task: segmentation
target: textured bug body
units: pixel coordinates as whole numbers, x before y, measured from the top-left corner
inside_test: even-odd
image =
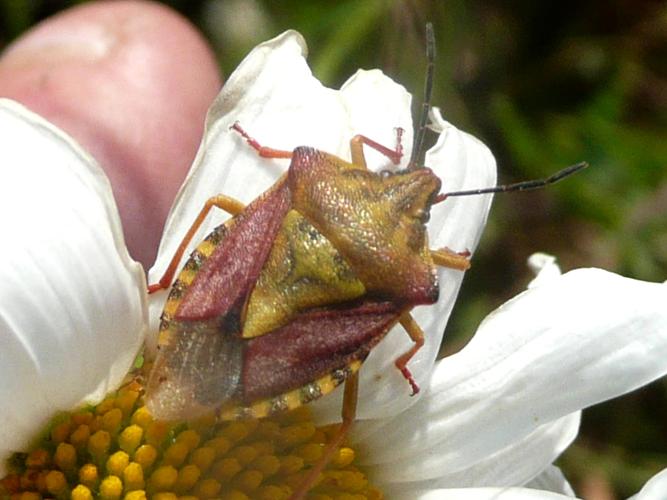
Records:
[[[194,250],[172,286],[162,316],[159,341],[160,351],[148,384],[149,404],[161,418],[186,418],[217,409],[224,419],[264,416],[302,405],[328,393],[358,370],[367,355],[408,310],[419,304],[432,304],[438,297],[437,273],[427,243],[425,224],[430,208],[440,189],[440,180],[426,168],[381,175],[368,171],[365,167],[304,146],[292,151],[290,169],[277,183],[238,214],[212,231]]]

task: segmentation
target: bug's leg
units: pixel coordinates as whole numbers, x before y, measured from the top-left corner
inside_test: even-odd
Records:
[[[420,390],[410,371],[407,367],[407,364],[416,353],[424,344],[424,332],[409,313],[403,313],[400,318],[399,321],[401,325],[406,331],[414,344],[410,349],[395,360],[395,366],[398,368],[409,383],[412,389],[412,395],[417,394]]]
[[[406,331],[414,343],[413,347],[395,360],[395,365],[401,372],[411,385],[413,391],[412,395],[417,394],[420,390],[406,364],[424,344],[424,335],[423,331],[409,313],[404,313],[400,318],[399,322]],[[435,250],[430,250],[433,260],[436,265],[454,269],[464,271],[470,268],[470,252],[466,251],[462,252],[455,252],[447,248]]]
[[[395,360],[395,365],[401,372],[411,385],[413,391],[412,395],[417,394],[420,390],[410,371],[406,366],[409,361],[424,344],[424,333],[412,316],[408,313],[403,313],[399,320],[401,325],[407,332],[414,344],[410,349]],[[470,252],[465,251],[460,253],[455,252],[447,248],[437,250],[431,250],[431,255],[435,264],[441,266],[464,271],[470,268]]]
[[[398,164],[403,154],[403,148],[401,141],[403,129],[397,127],[397,142],[394,150],[382,145],[363,135],[356,135],[351,139],[350,144],[352,163],[359,166],[366,168],[366,162],[363,150],[363,146],[364,144],[378,151],[389,158],[394,164]]]
[[[326,446],[321,456],[316,464],[309,470],[305,480],[299,487],[289,500],[300,500],[304,498],[310,489],[316,482],[320,474],[328,463],[336,450],[341,444],[345,438],[355,420],[358,396],[358,387],[359,383],[358,372],[355,372],[346,379],[345,384],[342,411],[341,410],[342,422],[332,439]]]
[[[430,250],[431,255],[435,264],[439,266],[464,271],[470,268],[470,252],[466,251],[462,252],[455,252],[447,248],[442,248],[444,249]]]
[[[227,212],[233,216],[242,212],[245,207],[241,202],[225,195],[218,195],[208,199],[178,247],[165,272],[158,282],[148,286],[148,292],[153,293],[169,287],[176,272],[180,261],[188,245],[206,217],[211,208],[216,207],[221,209]]]
[[[239,133],[251,147],[257,151],[260,157],[271,158],[292,158],[293,153],[289,151],[275,149],[268,147],[262,146],[257,140],[253,138],[242,128],[238,122],[235,122],[230,128]]]

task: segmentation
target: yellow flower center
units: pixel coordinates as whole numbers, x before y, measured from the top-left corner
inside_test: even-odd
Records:
[[[42,498],[103,499],[200,499],[219,498],[232,500],[251,499],[281,500],[289,498],[304,479],[310,467],[317,462],[336,426],[316,427],[309,410],[303,407],[273,418],[223,423],[217,423],[211,418],[192,423],[167,423],[154,420],[143,404],[141,388],[133,382],[94,407],[58,416],[32,452],[13,455],[9,465],[12,472],[0,481],[0,497],[25,500]],[[308,495],[308,499],[381,499],[383,495],[354,464],[356,452],[348,447],[340,447]]]

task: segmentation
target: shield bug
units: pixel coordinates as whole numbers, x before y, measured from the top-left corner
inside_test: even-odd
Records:
[[[345,384],[341,426],[294,497],[302,498],[345,436],[355,417],[359,370],[366,357],[396,323],[401,325],[415,344],[407,352],[397,353],[395,364],[416,393],[419,389],[407,364],[424,343],[424,333],[409,312],[417,305],[432,304],[438,299],[437,265],[464,271],[469,267],[468,253],[429,248],[426,231],[431,206],[453,196],[472,192],[441,193],[441,181],[430,169],[420,165],[433,73],[434,45],[431,25],[427,27],[429,69],[426,81],[425,102],[410,165],[394,173],[373,173],[366,168],[364,147],[375,149],[397,165],[402,156],[401,131],[397,130],[397,143],[393,150],[359,134],[350,140],[351,162],[307,146],[288,151],[263,146],[236,122],[231,131],[263,157],[290,159],[288,170],[271,188],[247,206],[222,194],[209,199],[188,231],[159,282],[149,287],[149,292],[171,288],[162,313],[158,344],[160,349],[147,384],[148,406],[157,418],[180,419],[216,411],[221,419],[259,418],[306,404]],[[232,217],[212,231],[193,251],[176,277],[178,265],[193,236],[213,206],[229,212]],[[545,180],[480,190],[480,193],[534,188],[559,179],[555,177]]]

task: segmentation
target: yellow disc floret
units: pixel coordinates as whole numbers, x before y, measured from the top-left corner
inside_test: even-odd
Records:
[[[210,418],[191,423],[155,421],[143,404],[142,388],[133,382],[94,407],[58,416],[35,448],[23,454],[17,454],[7,463],[11,473],[0,481],[0,498],[27,500],[47,498],[82,500],[104,499],[143,500],[240,499],[287,500],[302,482],[311,466],[321,457],[325,445],[336,426],[317,428],[306,407],[267,419],[217,423]],[[307,498],[328,498],[381,499],[382,495],[355,465],[355,451],[348,447],[341,447],[335,453]]]

